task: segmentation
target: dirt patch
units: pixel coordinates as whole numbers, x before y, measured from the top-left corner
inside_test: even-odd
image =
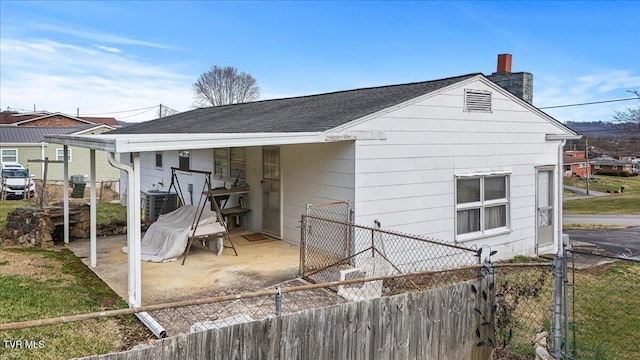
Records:
[[[53,277],[70,283],[75,279],[71,275],[63,273],[61,263],[52,258],[48,258],[40,254],[27,253],[21,252],[16,252],[0,251],[0,274],[27,277],[39,280],[46,280]]]

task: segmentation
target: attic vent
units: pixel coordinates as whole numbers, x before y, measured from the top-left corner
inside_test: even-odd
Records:
[[[491,103],[491,93],[487,91],[477,90],[471,90],[465,89],[465,111],[474,112],[492,112]]]

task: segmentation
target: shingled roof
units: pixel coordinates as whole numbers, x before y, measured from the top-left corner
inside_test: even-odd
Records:
[[[481,74],[475,73],[461,76],[431,81],[351,90],[314,95],[270,100],[197,109],[111,131],[109,134],[213,133],[255,133],[290,132],[318,132],[325,131],[389,107]]]

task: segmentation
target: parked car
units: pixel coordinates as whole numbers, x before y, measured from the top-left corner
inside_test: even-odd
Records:
[[[1,189],[1,194],[7,198],[5,199],[16,198],[20,199],[24,197],[26,192],[31,198],[35,193],[35,184],[27,169],[23,165],[16,163],[2,162],[4,163],[0,163]]]

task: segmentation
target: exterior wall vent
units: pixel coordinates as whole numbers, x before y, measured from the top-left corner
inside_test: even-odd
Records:
[[[479,90],[473,90],[465,89],[465,97],[464,110],[471,112],[492,112],[492,102],[491,93],[487,91]]]

